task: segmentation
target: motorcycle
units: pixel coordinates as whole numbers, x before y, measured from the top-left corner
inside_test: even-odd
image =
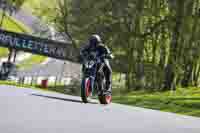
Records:
[[[82,100],[84,103],[88,103],[90,101],[88,100],[91,95],[95,93],[93,92],[97,92],[98,97],[100,104],[107,104],[111,103],[111,99],[112,99],[111,93],[106,93],[104,90],[106,86],[106,80],[104,72],[104,67],[105,65],[101,59],[101,57],[97,57],[93,55],[89,55],[85,57],[85,60],[83,64],[83,73],[81,87],[81,96]]]

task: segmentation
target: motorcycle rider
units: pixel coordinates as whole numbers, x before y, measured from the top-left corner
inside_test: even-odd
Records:
[[[109,59],[113,59],[114,58],[107,46],[106,46],[103,44],[100,36],[96,34],[93,34],[89,39],[89,44],[82,48],[80,52],[81,57],[84,59],[84,55],[87,54],[93,53],[94,54],[98,57],[102,57],[100,58],[102,62],[102,63],[106,64],[105,65],[104,69],[106,81],[106,84],[105,93],[111,93],[112,83],[112,71],[109,61]],[[83,69],[84,71],[84,68]]]

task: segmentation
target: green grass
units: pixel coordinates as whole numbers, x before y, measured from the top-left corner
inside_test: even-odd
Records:
[[[28,85],[24,85],[20,84],[10,81],[4,81],[0,80],[0,85],[9,85],[13,86],[24,87],[33,88],[33,86]]]
[[[173,92],[167,91],[169,92],[155,92],[151,93],[143,91],[140,91],[132,92],[122,96],[114,96],[113,98],[113,102],[124,104],[128,105],[135,106],[152,109],[175,113],[187,115],[196,116],[200,117],[200,88],[188,88],[186,89],[180,88],[176,90],[178,91]]]
[[[46,60],[46,57],[37,55],[32,55],[31,57],[23,61],[21,62],[23,63],[21,63],[17,66],[21,69],[26,69],[31,67],[35,64],[40,64]]]
[[[40,90],[51,91],[45,88],[40,87],[35,85],[32,86],[27,84],[19,84],[12,81],[4,81],[0,80],[0,85],[7,85],[19,87],[26,89],[27,88],[35,89]]]
[[[46,91],[50,92],[54,92],[64,94],[66,94],[66,91],[64,90],[62,85],[60,86],[59,84],[56,88],[54,85],[48,85],[48,88],[42,88],[41,85],[32,84],[34,85],[26,84],[21,84],[11,81],[4,81],[0,80],[0,85],[5,85],[14,86],[26,89],[29,88],[33,89]],[[68,92],[67,94],[69,94]]]

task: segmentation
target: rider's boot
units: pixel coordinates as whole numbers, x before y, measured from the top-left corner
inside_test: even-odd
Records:
[[[104,93],[105,94],[111,94],[112,90],[112,85],[110,81],[107,81],[106,83],[106,87]]]

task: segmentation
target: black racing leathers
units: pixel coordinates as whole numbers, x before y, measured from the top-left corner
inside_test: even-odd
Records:
[[[106,45],[100,44],[95,47],[96,48],[89,46],[91,45],[86,45],[85,47],[81,49],[80,53],[82,58],[84,58],[84,55],[89,54],[91,53],[96,55],[96,57],[102,57],[103,63],[105,63],[104,72],[105,72],[106,82],[106,91],[111,92],[112,84],[111,86],[112,82],[112,70],[109,62],[110,61],[108,60],[113,58],[111,51],[105,46]]]

